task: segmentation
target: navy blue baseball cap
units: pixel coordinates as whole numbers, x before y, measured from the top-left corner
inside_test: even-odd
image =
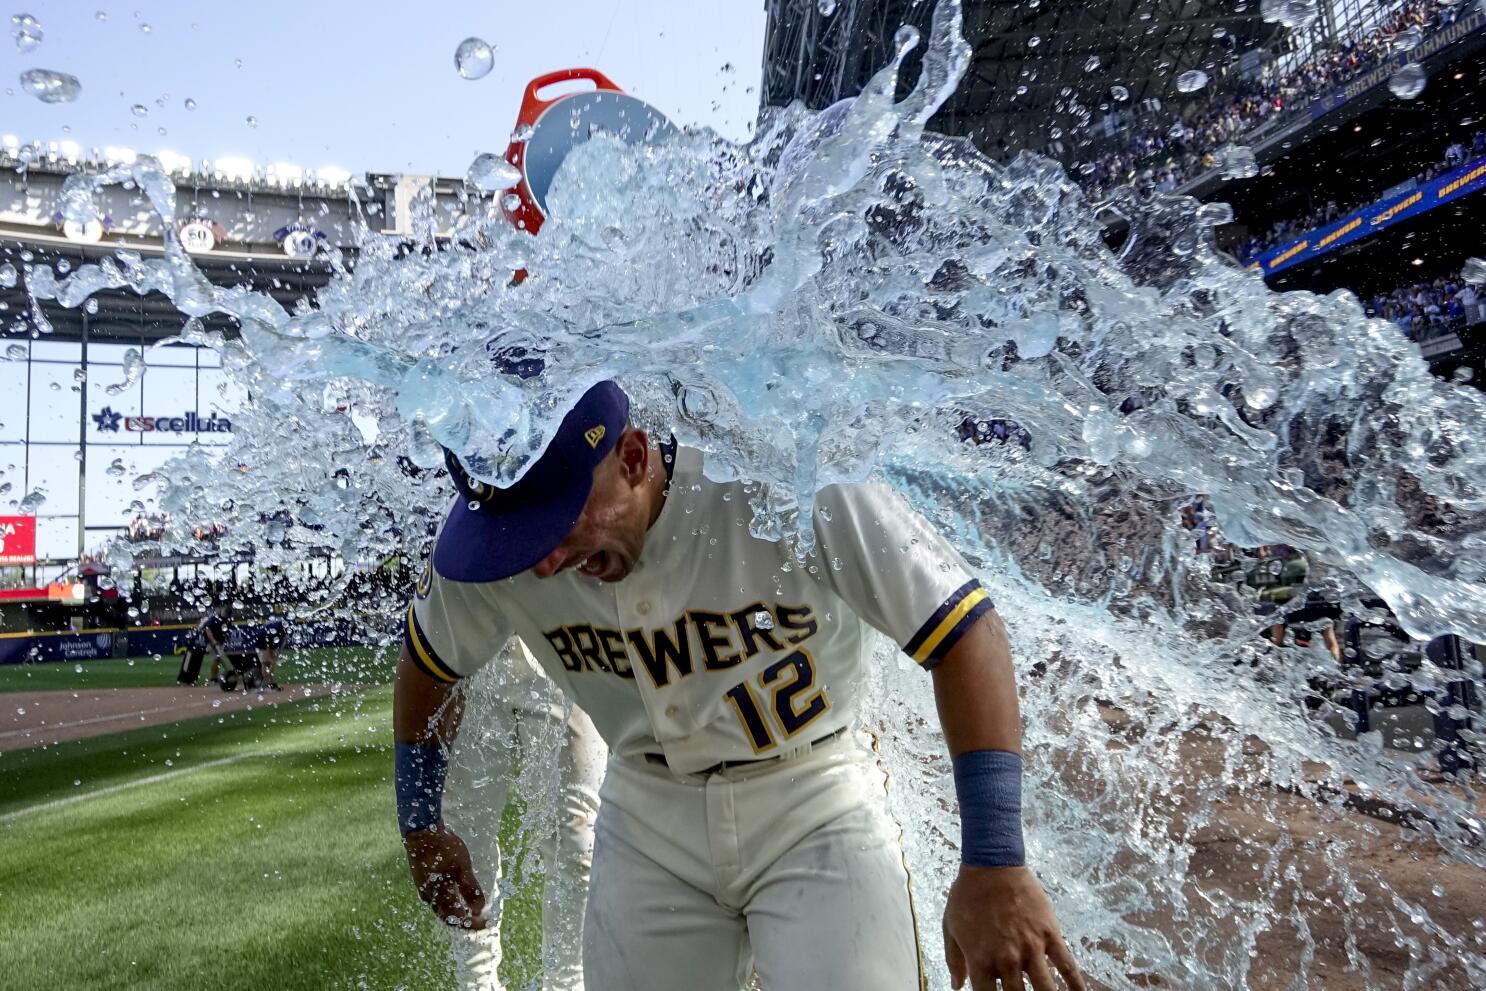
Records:
[[[540,457],[515,484],[502,489],[471,477],[451,451],[446,451],[446,463],[460,495],[447,519],[434,550],[433,567],[441,577],[462,582],[498,581],[528,570],[552,552],[574,528],[592,489],[594,470],[614,448],[628,420],[629,398],[613,381],[603,381],[589,388],[565,417]]]

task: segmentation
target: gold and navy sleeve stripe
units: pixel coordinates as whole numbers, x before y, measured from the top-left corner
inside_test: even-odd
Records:
[[[454,683],[461,677],[439,657],[418,624],[413,605],[410,603],[406,616],[405,635],[405,644],[409,655],[418,667],[436,680],[447,683]]]
[[[902,649],[926,669],[931,669],[939,663],[948,652],[982,615],[994,608],[994,604],[978,580],[972,579],[948,597]]]

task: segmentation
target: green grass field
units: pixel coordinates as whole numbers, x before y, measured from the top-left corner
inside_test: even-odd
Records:
[[[59,987],[193,989],[448,988],[452,983],[440,925],[415,897],[395,826],[391,783],[390,687],[384,684],[331,698],[268,706],[0,756],[0,988],[51,989]],[[70,687],[168,683],[176,668],[168,657],[161,662],[100,661],[58,672],[0,670],[0,690]],[[540,943],[539,892],[527,885],[505,907],[506,977],[515,989],[527,983]],[[306,672],[343,669],[363,686],[372,671],[391,667],[391,657],[369,652],[311,651],[301,665]]]
[[[0,692],[99,689],[173,684],[180,666],[180,656],[154,657],[0,665]],[[371,648],[350,647],[284,651],[275,679],[282,683],[341,681],[363,685],[390,683],[396,653]],[[203,665],[202,677],[206,675],[211,662],[209,656]]]

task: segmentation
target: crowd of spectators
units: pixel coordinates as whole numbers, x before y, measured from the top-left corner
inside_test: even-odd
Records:
[[[1373,199],[1365,195],[1360,201],[1339,205],[1334,197],[1304,214],[1276,221],[1265,234],[1252,236],[1243,243],[1238,253],[1241,262],[1247,264],[1252,258],[1305,233],[1337,220]],[[1427,165],[1414,176],[1397,185],[1412,188],[1486,155],[1486,130],[1476,130],[1468,145],[1460,140],[1451,141],[1438,160]]]
[[[1334,46],[1315,49],[1303,64],[1282,70],[1269,65],[1250,80],[1233,76],[1230,92],[1212,95],[1210,101],[1183,114],[1176,114],[1163,124],[1135,125],[1116,135],[1116,145],[1081,167],[1080,180],[1093,199],[1102,199],[1113,185],[1131,183],[1145,190],[1171,191],[1199,173],[1221,166],[1220,150],[1275,114],[1299,106],[1376,65],[1460,16],[1464,6],[1450,0],[1409,0],[1384,21],[1356,37],[1344,39]],[[1106,133],[1118,131],[1117,114],[1106,118]]]
[[[1365,300],[1364,305],[1369,316],[1386,318],[1397,324],[1410,339],[1424,340],[1486,321],[1486,301],[1478,287],[1458,279],[1439,278],[1376,294]]]

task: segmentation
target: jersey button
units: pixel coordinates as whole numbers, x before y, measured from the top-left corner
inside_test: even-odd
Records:
[[[642,600],[636,604],[636,612],[640,615],[648,615],[651,608],[649,601]]]

